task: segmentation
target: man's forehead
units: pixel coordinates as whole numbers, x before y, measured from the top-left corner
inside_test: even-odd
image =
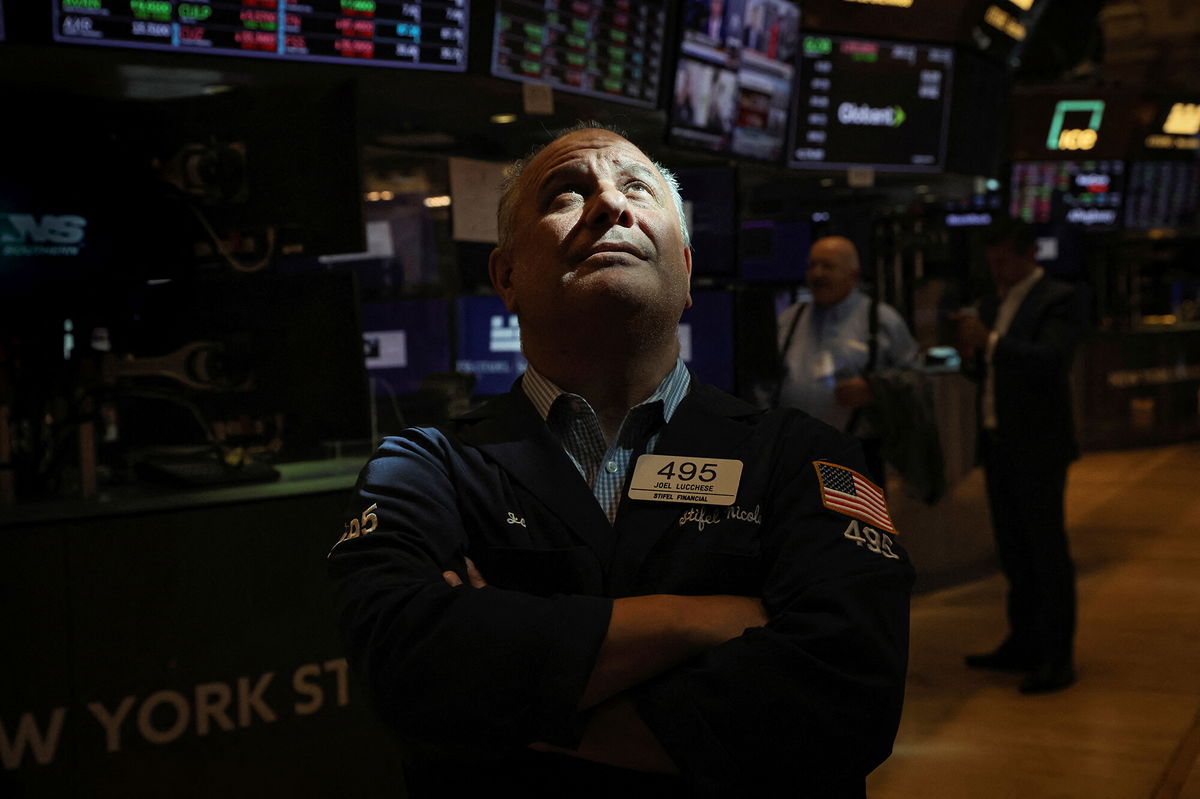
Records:
[[[837,242],[829,240],[816,242],[812,247],[810,253],[810,259],[826,261],[841,264],[849,261],[851,254],[844,246],[840,246]]]
[[[573,132],[556,140],[535,156],[528,171],[534,185],[549,175],[562,169],[583,166],[592,161],[610,163],[619,168],[645,172],[657,176],[657,171],[647,156],[635,145],[617,134],[601,129],[591,129]]]

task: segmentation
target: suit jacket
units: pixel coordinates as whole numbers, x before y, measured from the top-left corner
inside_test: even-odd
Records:
[[[1077,292],[1071,285],[1044,276],[1031,289],[1021,304],[1006,333],[999,338],[992,359],[997,427],[993,445],[1008,448],[1016,455],[1069,461],[1078,457],[1079,449],[1075,431],[1070,383],[1070,375],[1075,349],[1084,329],[1083,315]],[[999,296],[994,295],[981,302],[980,319],[990,327],[994,326],[1001,300]],[[975,367],[978,378],[987,372],[982,352]],[[984,383],[980,379],[980,399]]]
[[[611,527],[592,492],[519,388],[440,429],[411,429],[386,441],[361,474],[346,532],[328,559],[343,607],[341,625],[351,663],[365,675],[382,716],[409,739],[453,754],[433,789],[473,784],[517,786],[528,795],[565,796],[777,795],[862,796],[865,775],[889,754],[901,707],[907,652],[907,605],[913,570],[895,537],[826,506],[815,461],[828,461],[841,470],[865,471],[858,442],[795,410],[764,412],[713,388],[695,384],[659,438],[654,454],[742,460],[744,468],[734,505],[724,507],[624,499]],[[761,596],[772,621],[629,690],[639,712],[684,775],[665,780],[614,768],[602,774],[583,761],[527,750],[533,740],[575,747],[587,717],[576,709],[606,632],[613,598],[656,593]],[[449,587],[440,576],[444,569],[461,569],[466,554],[489,581],[487,588]]]

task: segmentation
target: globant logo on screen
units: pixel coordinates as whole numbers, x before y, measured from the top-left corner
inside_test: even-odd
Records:
[[[77,215],[44,215],[40,217],[33,214],[0,213],[0,254],[11,257],[32,256],[77,256],[84,245],[87,219]]]
[[[857,104],[850,102],[843,102],[838,109],[838,121],[845,125],[856,125],[886,127],[899,127],[908,117],[900,106],[894,106],[875,108],[865,104]]]

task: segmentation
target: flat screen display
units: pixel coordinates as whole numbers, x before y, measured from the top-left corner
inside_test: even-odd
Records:
[[[527,364],[520,347],[520,332],[517,317],[509,313],[499,296],[463,296],[457,300],[457,355],[456,370],[476,375],[475,395],[495,395],[508,392],[516,378],[525,371]]]
[[[681,359],[703,381],[730,392],[734,390],[734,358],[733,307],[732,296],[727,292],[692,292],[693,306],[684,311],[678,326]]]
[[[4,41],[5,37],[5,33],[4,12],[3,4],[4,3],[0,2],[0,41]]]
[[[1032,224],[1066,224],[1097,229],[1114,228],[1119,222],[1125,183],[1124,162],[1119,160],[1019,162],[1013,164],[1009,215]]]
[[[54,40],[64,42],[221,54],[232,54],[306,61],[367,64],[395,67],[457,71],[465,71],[468,36],[469,0],[229,0],[223,3],[218,0],[53,0]]]
[[[547,84],[555,89],[648,107],[657,105],[664,37],[667,0],[571,0],[497,0],[490,73],[497,77]]]
[[[450,336],[447,301],[443,299],[426,299],[363,304],[362,309],[362,324],[366,367],[378,394],[396,397],[415,393],[420,388],[422,379],[427,374],[448,371],[450,366]]]
[[[741,224],[739,243],[740,253],[740,269],[742,278],[749,281],[770,281],[800,283],[804,280],[809,252],[812,242],[812,227],[808,221],[784,221],[765,219],[761,220],[744,220]]]
[[[1200,224],[1200,164],[1168,161],[1138,161],[1131,164],[1125,208],[1125,227],[1136,229],[1169,228],[1193,228]]]
[[[950,90],[954,63],[953,50],[948,47],[807,34],[802,40],[797,64],[796,95],[789,149],[789,165],[797,168],[837,169],[866,164],[882,171],[939,171],[943,166]]]
[[[681,42],[670,109],[672,141],[681,145],[763,160],[780,160],[784,150],[798,36],[799,9],[787,0],[751,0],[723,3],[706,0],[688,0],[684,7]]]

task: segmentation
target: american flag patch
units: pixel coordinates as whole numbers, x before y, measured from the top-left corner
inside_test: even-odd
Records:
[[[867,478],[857,472],[831,463],[814,461],[821,487],[821,496],[824,506],[832,510],[869,523],[882,530],[893,534],[897,533],[888,511],[882,490]]]

